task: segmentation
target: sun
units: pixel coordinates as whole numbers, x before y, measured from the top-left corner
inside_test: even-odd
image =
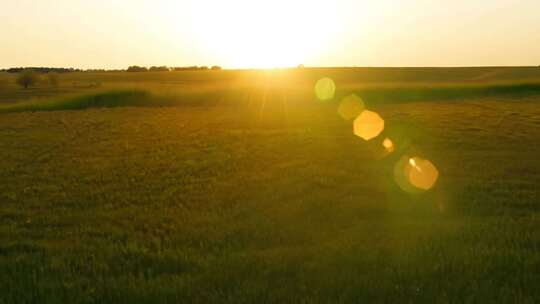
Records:
[[[339,22],[331,1],[287,1],[283,0],[267,1],[242,0],[220,1],[203,0],[192,4],[192,34],[196,39],[198,46],[206,53],[227,66],[238,68],[258,68],[289,67],[305,63],[321,55],[324,49],[330,46],[339,28]]]

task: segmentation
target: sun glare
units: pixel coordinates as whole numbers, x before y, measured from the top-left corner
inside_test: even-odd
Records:
[[[250,1],[246,0],[214,1],[205,0],[195,3],[193,7],[194,12],[193,27],[200,48],[205,50],[217,60],[228,66],[244,68],[260,68],[289,67],[308,62],[312,58],[319,56],[325,47],[329,47],[339,26],[337,17],[331,2],[317,1],[286,1],[282,0],[272,1]]]

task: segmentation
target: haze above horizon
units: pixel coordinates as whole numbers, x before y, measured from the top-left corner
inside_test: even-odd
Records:
[[[3,39],[3,45],[0,49],[0,67],[37,66],[96,68],[124,68],[130,65],[166,65],[171,66],[220,65],[226,68],[258,68],[289,67],[301,64],[308,66],[442,66],[527,66],[540,64],[540,2],[531,0],[517,2],[508,0],[447,1],[443,4],[425,0],[393,0],[371,1],[360,0],[310,1],[186,0],[181,1],[165,0],[148,1],[106,0],[87,1],[77,0],[59,0],[53,4],[45,0],[21,0],[4,3],[0,35]]]

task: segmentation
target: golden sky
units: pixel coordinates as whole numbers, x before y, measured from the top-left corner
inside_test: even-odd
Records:
[[[2,0],[0,24],[0,67],[31,66],[46,66],[92,68],[124,68],[130,65],[161,65],[176,66],[199,65],[220,65],[227,68],[270,67],[295,66],[302,63],[308,66],[473,66],[496,65],[540,65],[540,0],[380,0],[376,1],[358,0],[149,0]]]

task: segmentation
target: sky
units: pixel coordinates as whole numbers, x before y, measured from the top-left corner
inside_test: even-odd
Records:
[[[227,68],[286,67],[301,64],[308,66],[465,66],[540,65],[540,0],[534,0],[305,0],[92,0],[0,0],[0,68],[24,66],[41,66],[91,68],[125,68],[130,65],[165,65],[169,66],[218,65]]]

